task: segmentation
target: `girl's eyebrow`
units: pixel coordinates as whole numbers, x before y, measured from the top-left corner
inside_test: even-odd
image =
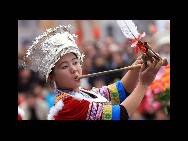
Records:
[[[71,60],[73,60],[78,59],[76,57]]]
[[[63,61],[58,65],[60,65],[64,63],[68,63],[68,61]],[[74,60],[78,58],[75,57],[71,60]]]

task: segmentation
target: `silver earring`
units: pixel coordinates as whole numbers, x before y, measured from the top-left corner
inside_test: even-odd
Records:
[[[58,89],[57,88],[55,81],[53,81],[54,85],[54,89]]]

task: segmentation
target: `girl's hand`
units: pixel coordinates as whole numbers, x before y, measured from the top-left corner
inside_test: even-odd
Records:
[[[132,65],[143,64],[143,62],[141,58],[141,57],[140,55]]]
[[[149,86],[155,78],[157,73],[158,73],[159,70],[162,65],[162,60],[158,60],[153,57],[152,58],[152,59],[147,61],[147,68],[144,62],[142,65],[139,73],[139,82],[140,84],[145,86]]]

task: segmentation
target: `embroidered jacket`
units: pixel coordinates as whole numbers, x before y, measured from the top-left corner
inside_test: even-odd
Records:
[[[123,106],[119,104],[126,98],[127,94],[121,81],[119,81],[115,83],[107,86],[103,86],[102,88],[94,88],[94,86],[91,90],[87,90],[80,88],[80,92],[68,92],[57,90],[56,93],[55,103],[53,107],[50,110],[48,116],[48,120],[120,120],[121,118],[121,110]]]

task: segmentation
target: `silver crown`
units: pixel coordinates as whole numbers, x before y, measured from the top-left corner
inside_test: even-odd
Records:
[[[35,38],[35,40],[32,45],[29,48],[24,59],[25,61],[25,67],[39,73],[40,77],[45,78],[47,82],[49,74],[57,61],[64,55],[68,53],[75,53],[80,61],[83,62],[84,54],[80,52],[80,51],[74,39],[78,37],[74,34],[71,34],[69,29],[71,25],[65,26],[58,25],[57,27],[48,29],[41,35]]]

